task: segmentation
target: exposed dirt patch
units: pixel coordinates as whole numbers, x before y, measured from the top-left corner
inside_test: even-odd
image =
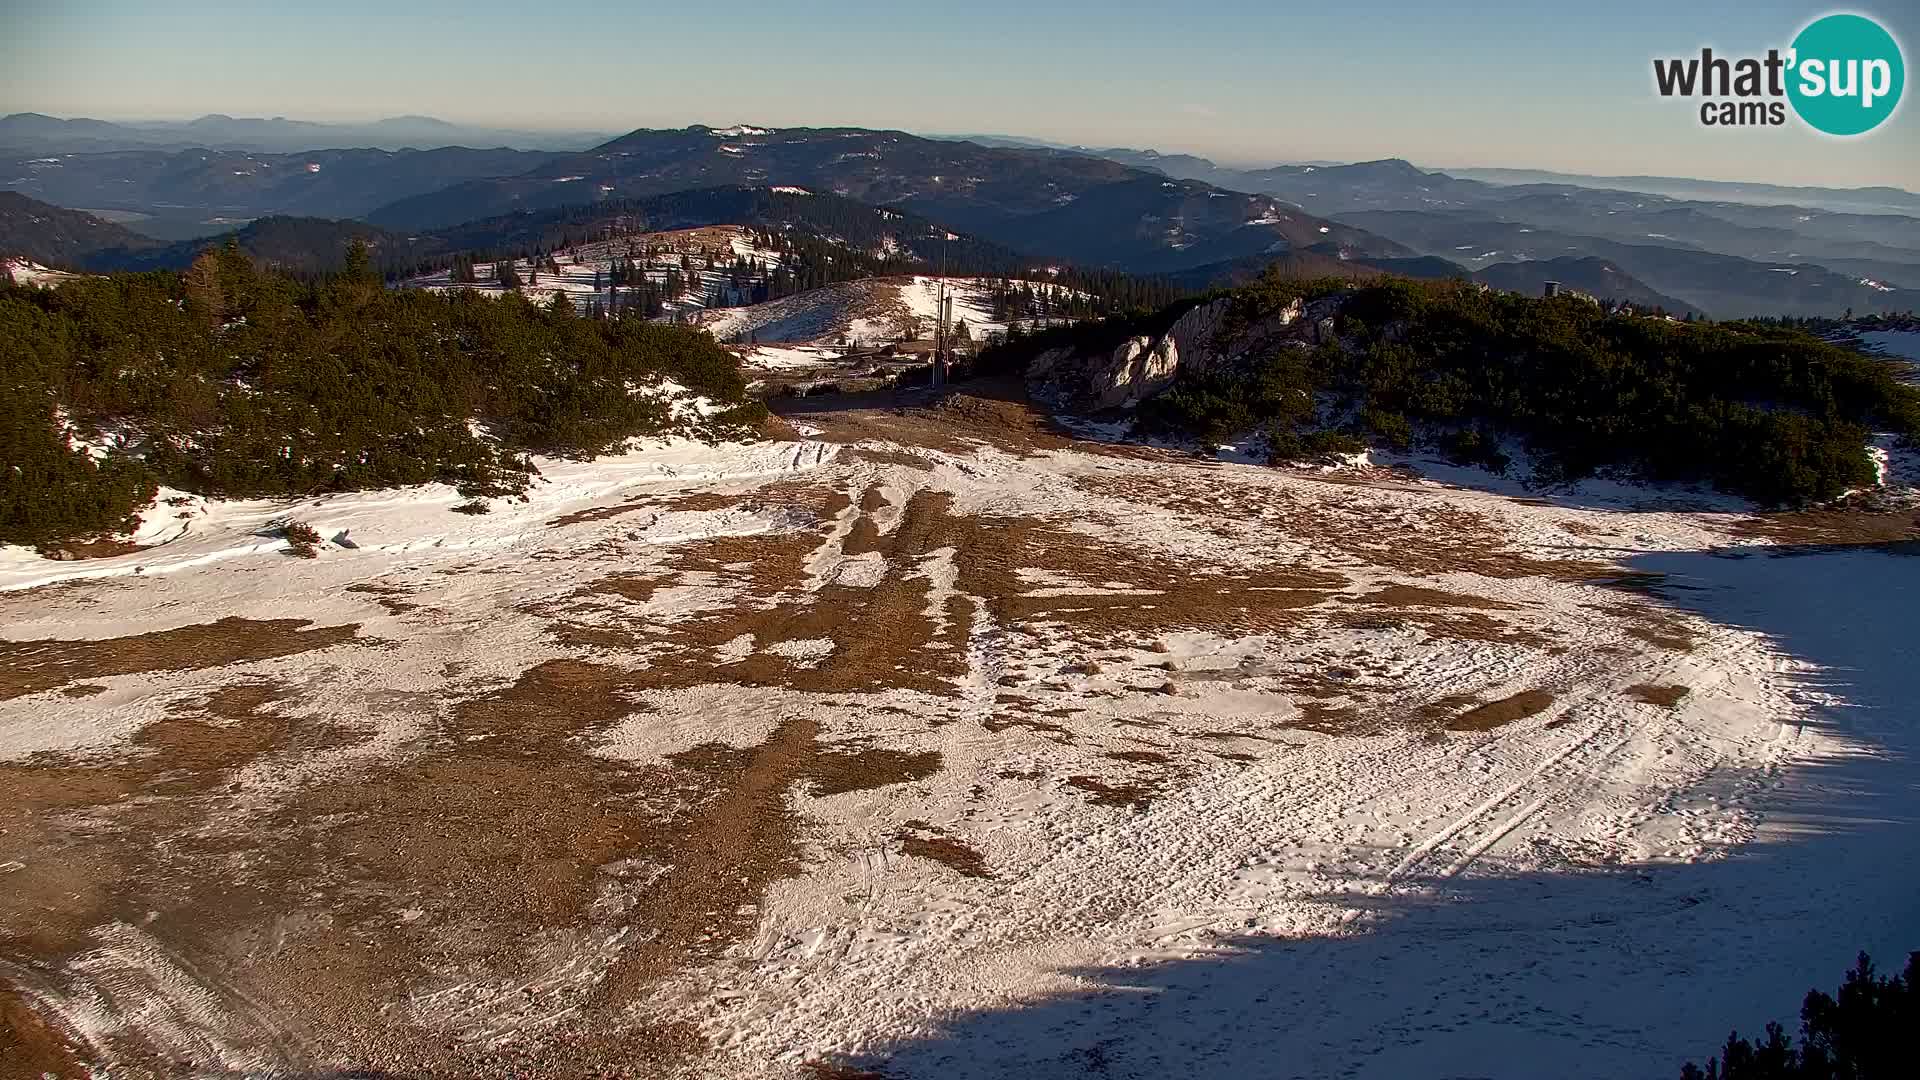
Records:
[[[1095,805],[1134,808],[1144,808],[1160,793],[1160,784],[1148,780],[1124,781],[1112,781],[1085,775],[1069,776],[1065,782],[1068,786],[1090,793],[1089,802]]]
[[[753,925],[760,891],[800,866],[787,790],[807,780],[822,794],[919,779],[939,769],[940,756],[875,749],[823,753],[812,721],[789,721],[759,748],[705,747],[654,766],[608,761],[589,752],[597,735],[636,710],[632,672],[564,659],[533,667],[510,686],[455,707],[413,754],[302,785],[259,816],[233,818],[228,780],[238,767],[345,743],[349,734],[275,713],[288,691],[270,684],[237,684],[188,702],[136,734],[130,754],[94,762],[46,758],[0,766],[0,861],[21,860],[0,903],[0,963],[46,965],[90,948],[96,926],[136,924],[173,955],[191,958],[193,978],[231,1012],[252,1017],[264,1008],[293,1030],[280,1048],[296,1068],[362,1067],[469,1075],[527,1066],[545,1074],[586,1075],[613,1062],[663,1064],[700,1046],[690,1028],[635,1023],[628,1012],[663,977],[712,956]],[[54,998],[87,991],[64,981],[47,974]],[[136,1063],[150,1050],[128,1042],[111,1052]],[[418,1004],[465,985],[445,1007]],[[318,1059],[299,1047],[326,1046]]]
[[[1697,642],[1691,630],[1681,623],[1656,617],[1648,617],[1624,626],[1624,631],[1627,635],[1666,650],[1684,653],[1692,652]]]
[[[1642,683],[1627,688],[1627,695],[1644,703],[1672,708],[1690,693],[1690,688],[1681,685]]]
[[[10,1078],[55,1078],[59,1080],[88,1080],[92,1075],[60,1032],[45,1022],[10,985],[0,979],[0,1075]]]
[[[587,508],[556,517],[546,522],[548,528],[557,528],[578,524],[609,520],[644,511],[657,513],[665,511],[706,512],[728,508],[738,505],[748,497],[709,492],[692,492],[668,496],[651,494],[634,496],[621,503]]]
[[[990,879],[992,875],[980,853],[970,845],[950,835],[947,831],[920,821],[908,822],[899,834],[903,854],[938,862],[964,877],[976,879]]]
[[[48,558],[65,561],[110,558],[142,551],[142,546],[126,539],[109,537],[80,541],[68,541],[53,545],[42,546],[38,550],[41,555]]]
[[[1538,714],[1551,707],[1555,699],[1553,694],[1545,690],[1531,689],[1469,709],[1445,722],[1444,727],[1454,731],[1488,731]]]
[[[845,555],[853,556],[886,551],[880,540],[881,535],[873,515],[888,508],[890,504],[878,487],[874,486],[865,489],[859,503],[861,514],[855,521],[848,535],[844,538],[842,550]]]
[[[90,640],[44,639],[0,642],[0,701],[40,692],[83,680],[142,673],[207,669],[301,653],[355,640],[359,624],[301,629],[312,625],[308,619],[252,620],[230,617],[211,623],[124,637]]]
[[[1738,535],[1772,540],[1782,545],[1821,546],[1876,544],[1920,539],[1920,515],[1912,512],[1882,513],[1848,510],[1813,510],[1761,515],[1740,520],[1734,527]]]
[[[1393,584],[1362,595],[1340,597],[1343,601],[1366,606],[1395,608],[1418,607],[1441,608],[1462,608],[1482,610],[1520,610],[1517,605],[1496,600],[1406,584]]]
[[[884,465],[901,466],[923,471],[931,471],[933,467],[932,461],[925,457],[902,451],[875,447],[858,447],[841,453],[839,460]]]
[[[391,614],[398,615],[415,610],[418,606],[401,598],[411,595],[411,590],[394,586],[388,586],[371,583],[358,583],[349,586],[344,590],[349,593],[374,596],[376,603]]]
[[[1476,641],[1540,648],[1548,647],[1552,640],[1535,630],[1516,626],[1478,611],[1442,612],[1422,609],[1410,610],[1381,610],[1372,611],[1353,611],[1336,613],[1331,620],[1332,625],[1361,630],[1391,630],[1406,626],[1419,627],[1435,638]]]
[[[1028,404],[1023,383],[1017,379],[980,379],[935,394],[924,391],[841,396],[842,407],[830,412],[792,412],[825,429],[821,438],[844,443],[874,442],[916,447],[953,454],[967,454],[983,444],[1021,456],[1077,445],[1048,415]],[[890,460],[886,463],[926,468],[925,461]],[[857,450],[876,462],[887,451]],[[790,408],[787,402],[775,402],[775,407]]]
[[[672,580],[671,575],[661,575],[630,572],[621,572],[603,577],[577,590],[574,595],[602,594],[616,596],[639,603],[650,601],[657,590]]]
[[[1479,695],[1468,693],[1457,693],[1447,695],[1425,704],[1419,709],[1419,717],[1423,722],[1443,725],[1467,709],[1482,704],[1482,700]]]
[[[1339,497],[1304,493],[1242,479],[1230,470],[1219,470],[1208,484],[1193,484],[1190,478],[1154,471],[1077,477],[1077,484],[1091,493],[1189,514],[1196,528],[1217,532],[1231,524],[1227,533],[1252,542],[1280,532],[1291,539],[1309,538],[1317,548],[1398,572],[1420,575],[1470,572],[1493,578],[1541,577],[1575,581],[1615,571],[1606,563],[1575,560],[1544,560],[1513,550],[1497,522],[1454,506],[1429,506],[1419,510],[1420,542],[1405,542],[1410,510],[1366,485],[1351,486]],[[1339,480],[1325,480],[1332,487],[1344,486]]]
[[[548,528],[558,528],[578,524],[608,520],[645,510],[653,509],[649,500],[641,497],[621,503],[596,507],[591,507],[556,517],[546,522]]]
[[[914,753],[880,748],[870,748],[851,753],[834,751],[818,753],[805,771],[811,782],[809,790],[813,796],[822,797],[926,779],[942,769],[942,755],[937,752]]]
[[[1015,709],[997,711],[981,721],[983,728],[990,733],[996,734],[1015,728],[1027,729],[1064,745],[1076,742],[1074,734],[1064,727],[1042,718],[1045,713],[1032,713]]]

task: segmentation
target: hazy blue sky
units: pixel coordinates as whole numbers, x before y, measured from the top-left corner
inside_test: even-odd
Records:
[[[116,119],[186,118],[208,112],[349,121],[410,112],[508,126],[616,131],[691,124],[844,125],[1026,135],[1069,142],[1193,151],[1231,162],[1404,157],[1429,166],[1497,165],[1837,185],[1891,184],[1920,189],[1920,109],[1910,100],[1873,135],[1843,142],[1799,128],[1703,129],[1692,106],[1653,95],[1650,59],[1694,53],[1703,45],[1742,55],[1788,44],[1798,27],[1834,6],[1766,0],[1584,0],[1580,2],[1351,0],[1334,3],[1008,0],[656,3],[306,0],[297,3],[0,1],[0,109]],[[1920,37],[1920,2],[1883,0],[1848,8],[1877,18],[1901,39],[1911,69]]]

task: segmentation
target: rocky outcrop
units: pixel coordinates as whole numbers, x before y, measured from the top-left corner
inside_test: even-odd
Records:
[[[1331,339],[1336,298],[1307,305],[1298,300],[1244,325],[1229,325],[1233,300],[1218,299],[1192,307],[1160,334],[1129,336],[1111,348],[1060,347],[1040,352],[1027,367],[1028,384],[1037,398],[1059,408],[1086,413],[1132,407],[1166,390],[1182,372],[1201,374],[1219,367],[1242,363],[1251,356],[1280,347],[1304,347]]]

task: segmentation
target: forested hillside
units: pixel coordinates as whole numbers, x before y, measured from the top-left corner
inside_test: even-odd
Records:
[[[230,233],[157,246],[143,245],[98,250],[76,261],[82,266],[93,271],[182,269],[206,252],[219,250],[231,242],[262,267],[300,276],[317,276],[341,271],[350,248],[356,240],[365,246],[374,271],[385,278],[402,276],[446,253],[446,244],[431,235],[408,236],[389,232],[363,222],[323,218],[272,216],[259,218]]]
[[[1439,447],[1457,459],[1505,469],[1507,444],[1526,446],[1548,478],[1572,479],[1615,468],[1655,482],[1701,482],[1769,504],[1798,504],[1834,498],[1877,479],[1865,447],[1876,430],[1920,441],[1920,391],[1899,382],[1889,364],[1792,329],[1754,324],[1695,324],[1609,313],[1574,297],[1542,301],[1458,282],[1383,281],[1357,286],[1338,280],[1302,282],[1273,277],[1224,295],[1225,315],[1211,354],[1239,356],[1236,363],[1197,364],[1184,355],[1173,386],[1139,407],[1148,429],[1214,442],[1258,430],[1281,462],[1312,451],[1370,444]],[[1191,301],[1152,318],[1099,322],[1027,336],[982,355],[983,366],[1022,370],[1046,349],[1070,347],[1093,356],[1132,336],[1164,334]],[[1247,352],[1241,337],[1304,299],[1308,312],[1275,347]],[[1318,334],[1321,318],[1331,319],[1331,335]]]
[[[956,276],[1039,277],[1060,286],[1080,302],[1058,315],[1086,316],[1163,305],[1187,290],[1168,282],[1028,255],[910,214],[833,195],[748,187],[727,187],[678,192],[646,199],[617,199],[489,218],[432,232],[398,233],[357,221],[266,216],[224,236],[160,245],[114,236],[58,262],[95,271],[178,269],[232,241],[252,260],[274,270],[307,277],[338,272],[354,242],[365,244],[373,269],[384,279],[396,281],[499,260],[538,260],[594,242],[612,240],[631,263],[647,263],[647,252],[624,242],[630,238],[644,248],[646,234],[719,224],[745,225],[757,234],[756,248],[779,256],[753,264],[736,260],[736,253],[715,251],[713,265],[702,255],[687,273],[718,267],[728,272],[739,302],[759,302],[858,278],[933,272],[943,267]],[[636,295],[665,282],[635,283]],[[657,314],[659,304],[640,306]]]
[[[0,256],[20,256],[37,263],[64,268],[77,265],[96,253],[108,249],[134,250],[155,247],[157,242],[97,216],[48,204],[11,191],[0,191]]]
[[[466,253],[485,262],[500,257],[523,259],[601,239],[718,224],[745,225],[757,234],[756,247],[779,254],[778,268],[741,266],[736,288],[743,287],[752,303],[858,278],[944,271],[957,276],[1038,277],[1083,296],[1080,315],[1162,306],[1186,290],[1169,282],[1029,255],[911,214],[834,195],[749,187],[724,187],[681,192],[646,199],[612,200],[481,220],[427,234],[411,242]],[[423,270],[439,269],[453,261],[450,255],[423,260]]]
[[[649,389],[667,377],[719,401],[743,402],[743,389],[734,360],[703,333],[636,320],[588,320],[534,308],[523,300],[385,290],[358,249],[344,272],[322,280],[299,280],[258,268],[235,247],[204,256],[186,273],[123,274],[73,281],[55,289],[0,286],[0,460],[0,542],[41,543],[116,530],[161,484],[211,495],[274,496],[444,481],[476,495],[512,491],[528,481],[528,454],[593,457],[636,435],[676,430],[738,431],[764,414],[751,404],[699,421],[675,412],[666,397]]]

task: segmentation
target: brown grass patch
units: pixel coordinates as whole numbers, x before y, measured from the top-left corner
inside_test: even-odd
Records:
[[[659,588],[671,581],[671,576],[625,572],[621,572],[602,577],[575,591],[574,596],[595,594],[616,596],[639,603],[649,602]]]
[[[609,520],[644,510],[653,512],[668,511],[704,512],[725,509],[740,504],[748,496],[735,496],[712,492],[693,492],[677,495],[661,495],[645,494],[631,497],[624,502],[610,505],[585,508],[546,521],[547,528],[557,528],[577,524]]]
[[[1808,546],[1837,546],[1874,545],[1920,539],[1920,515],[1909,511],[1888,513],[1848,510],[1812,510],[1759,515],[1738,521],[1733,530],[1740,536],[1769,539],[1783,545]]]
[[[1107,781],[1093,776],[1077,775],[1068,777],[1065,782],[1069,786],[1090,793],[1089,802],[1095,805],[1121,807],[1145,808],[1159,792],[1159,785],[1148,781]]]
[[[1440,612],[1425,610],[1383,610],[1376,612],[1337,612],[1330,621],[1332,625],[1359,630],[1389,630],[1409,626],[1419,627],[1432,637],[1456,640],[1477,641],[1539,648],[1551,645],[1551,640],[1537,631],[1511,625],[1480,611]]]
[[[1458,693],[1446,695],[1422,705],[1418,711],[1419,718],[1426,723],[1442,724],[1451,719],[1464,710],[1481,704],[1482,700],[1479,695],[1470,693]]]
[[[931,471],[933,467],[932,461],[924,457],[903,451],[873,447],[860,446],[844,451],[838,456],[841,461],[858,462],[884,466],[888,465],[907,467],[922,471]]]
[[[1406,584],[1392,584],[1362,595],[1340,597],[1344,601],[1365,606],[1402,608],[1407,607],[1458,608],[1511,611],[1520,609],[1518,605],[1496,600]]]
[[[1310,539],[1321,549],[1404,573],[1430,575],[1466,571],[1494,578],[1544,577],[1556,580],[1576,580],[1610,571],[1609,565],[1588,561],[1541,560],[1512,549],[1503,529],[1483,515],[1438,503],[1418,510],[1424,528],[1412,544],[1407,537],[1408,508],[1374,493],[1375,485],[1318,477],[1313,479],[1346,491],[1333,497],[1237,481],[1232,473],[1223,471],[1209,484],[1194,484],[1189,476],[1156,472],[1078,477],[1075,482],[1090,493],[1190,514],[1194,527],[1217,532],[1224,521],[1243,539],[1253,540],[1270,531]]]
[[[75,1053],[70,1043],[61,1033],[38,1016],[23,996],[4,980],[0,980],[0,1065],[7,1077],[65,1080],[88,1080],[93,1075]]]
[[[1692,652],[1696,645],[1696,638],[1684,625],[1675,622],[1653,618],[1629,624],[1623,629],[1627,635],[1663,649],[1684,653]]]
[[[1072,732],[1062,726],[1040,718],[1044,713],[1039,714],[1010,710],[997,712],[982,719],[982,726],[987,732],[997,734],[1013,728],[1023,728],[1048,737],[1059,744],[1068,745],[1077,740]]]
[[[210,623],[123,637],[91,640],[45,639],[0,642],[0,701],[53,689],[73,682],[121,675],[206,669],[303,653],[355,640],[359,624],[301,629],[311,625],[311,620],[289,619],[261,621],[230,617]]]
[[[921,821],[910,821],[899,835],[902,850],[905,854],[938,862],[964,877],[975,879],[991,879],[992,875],[980,853],[967,843],[951,836],[944,830]]]
[[[920,780],[938,773],[943,766],[942,756],[938,751],[915,753],[877,748],[869,748],[850,753],[836,751],[818,753],[804,773],[811,782],[809,792],[817,798]]]
[[[92,945],[92,927],[122,921],[151,933],[239,1018],[265,1017],[299,1034],[285,1043],[300,1070],[347,1060],[403,1064],[411,1071],[475,1076],[524,1057],[540,1071],[585,1075],[598,1068],[653,1067],[700,1048],[692,1029],[645,1027],[630,1020],[630,1005],[670,972],[713,955],[754,925],[753,907],[765,885],[800,866],[786,790],[815,775],[847,788],[924,774],[938,755],[821,755],[811,722],[789,722],[752,750],[712,748],[660,765],[632,765],[590,755],[591,736],[633,712],[626,671],[601,665],[557,660],[531,669],[510,686],[458,706],[412,759],[371,764],[293,792],[278,808],[227,824],[228,777],[234,768],[286,751],[340,744],[341,732],[273,712],[286,691],[269,684],[237,684],[175,709],[137,734],[130,755],[101,761],[45,758],[0,766],[0,860],[25,862],[0,896],[0,963],[29,966],[56,997],[84,993],[90,975],[61,968],[60,959]],[[558,947],[590,964],[600,942],[623,926],[639,933],[597,990],[557,988],[523,999],[518,993],[450,1029],[420,1028],[391,1001],[459,978],[515,986],[539,979]],[[531,1029],[500,1051],[465,1036],[543,1017],[571,1006],[577,1011],[548,1029]],[[169,1073],[180,1063],[151,1057],[131,1032],[115,1051]],[[303,1045],[326,1045],[325,1060],[304,1057]]]
[[[1677,705],[1691,690],[1683,685],[1642,683],[1628,687],[1626,693],[1633,698],[1644,703],[1671,708]]]
[[[649,501],[643,498],[637,498],[624,503],[587,508],[556,517],[545,522],[548,528],[557,528],[578,524],[608,520],[643,510],[652,509]]]
[[[1539,714],[1549,708],[1555,700],[1553,693],[1538,689],[1530,689],[1472,708],[1445,722],[1444,727],[1454,731],[1488,731]]]
[[[133,553],[143,550],[142,546],[128,539],[108,537],[88,540],[70,541],[40,546],[37,550],[44,557],[60,560],[86,560],[110,558]]]
[[[410,590],[393,586],[386,586],[370,583],[357,583],[344,589],[348,593],[374,596],[376,603],[391,614],[398,615],[415,610],[419,606],[401,599],[411,594]]]

